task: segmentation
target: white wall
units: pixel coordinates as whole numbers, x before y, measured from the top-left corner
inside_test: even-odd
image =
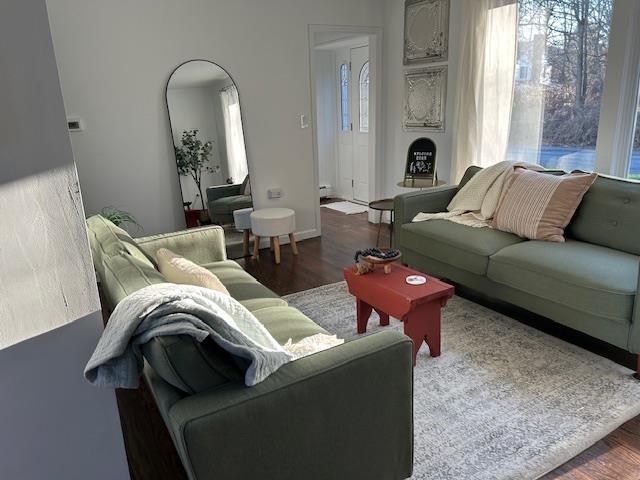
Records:
[[[331,185],[334,193],[336,192],[337,152],[337,124],[338,120],[337,103],[337,92],[338,80],[335,67],[335,52],[328,50],[314,50],[315,59],[316,85],[315,89],[316,97],[316,117],[319,172],[319,185]]]
[[[84,381],[82,371],[102,330],[100,307],[89,249],[83,208],[65,120],[64,110],[44,0],[4,0],[0,5],[0,70],[3,74],[0,99],[0,219],[0,401],[0,479],[123,479],[129,477],[113,390],[94,388]]]
[[[313,231],[316,223],[317,186],[314,182],[312,130],[300,128],[300,114],[310,115],[310,92],[308,24],[332,24],[378,26],[382,24],[381,0],[271,0],[193,0],[178,2],[170,0],[114,1],[86,0],[47,0],[67,113],[84,117],[87,129],[72,138],[87,210],[92,213],[110,204],[129,210],[139,218],[147,233],[168,231],[185,226],[163,97],[167,77],[175,66],[189,59],[209,59],[228,69],[240,92],[254,202],[258,207],[285,206],[296,208],[298,231]],[[284,197],[268,201],[266,191],[271,187],[283,187]]]
[[[221,110],[218,92],[212,87],[196,87],[172,88],[167,91],[167,100],[169,108],[174,142],[176,146],[181,146],[182,131],[195,129],[199,130],[198,137],[202,142],[213,141],[213,147],[209,167],[221,166],[219,173],[211,173],[203,170],[202,177],[203,193],[206,209],[206,187],[214,185],[220,185],[225,183],[225,177],[222,167],[226,168],[226,148],[221,149],[218,132],[219,128],[216,111]],[[200,200],[194,201],[199,193],[196,184],[190,176],[180,176],[180,181],[182,188],[182,199],[193,202],[192,208],[201,208]]]
[[[449,40],[449,53],[447,62],[424,64],[412,66],[403,66],[404,10],[404,3],[396,0],[385,0],[384,7],[384,42],[384,95],[386,103],[383,112],[386,128],[385,148],[386,170],[382,175],[385,180],[382,185],[384,197],[389,197],[412,190],[395,185],[402,180],[406,161],[407,150],[412,141],[420,137],[429,137],[437,144],[437,165],[438,177],[446,181],[450,181],[451,153],[452,140],[455,134],[453,117],[458,55],[459,26],[455,19],[459,17],[461,7],[460,0],[451,0]],[[402,127],[404,100],[404,71],[408,69],[441,64],[446,63],[448,67],[447,100],[444,132],[405,132]]]

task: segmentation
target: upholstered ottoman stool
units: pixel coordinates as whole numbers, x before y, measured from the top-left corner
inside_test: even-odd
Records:
[[[253,212],[253,208],[244,208],[233,211],[233,215],[234,219],[234,224],[236,229],[243,232],[243,255],[248,257],[249,253],[249,244],[251,228],[251,213]]]
[[[259,245],[261,237],[269,237],[271,241],[271,249],[275,254],[275,260],[276,264],[280,264],[280,251],[279,236],[284,235],[288,235],[290,240],[291,248],[294,255],[298,254],[297,247],[294,236],[295,226],[295,214],[294,210],[286,208],[268,208],[266,209],[256,210],[251,213],[251,229],[254,236],[254,258],[259,257]]]

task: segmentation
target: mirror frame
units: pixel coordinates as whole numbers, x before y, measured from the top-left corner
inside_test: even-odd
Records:
[[[235,80],[228,70],[211,60],[199,58],[194,58],[181,63],[172,69],[165,84],[165,103],[169,124],[169,130],[173,148],[172,154],[175,164],[176,160],[175,155],[176,143],[174,137],[170,110],[169,105],[168,94],[169,86],[171,79],[178,69],[187,64],[193,62],[206,62],[222,70],[230,78],[238,93],[238,100],[240,112],[240,117],[243,130],[243,137],[245,148],[245,153],[247,160],[247,169],[250,180],[252,175],[249,157],[249,150],[247,144],[247,138],[245,128],[245,120],[243,111],[241,93]],[[184,194],[180,180],[180,176],[176,169],[177,179],[180,195],[183,201],[181,208],[184,212]],[[252,184],[252,199],[253,197],[253,182]],[[185,216],[185,230],[186,228],[186,218]],[[204,202],[204,198],[201,200]]]

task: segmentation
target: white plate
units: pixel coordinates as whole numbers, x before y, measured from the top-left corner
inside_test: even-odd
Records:
[[[406,283],[410,284],[411,285],[421,285],[426,283],[427,279],[426,277],[418,275],[411,275],[406,277]]]

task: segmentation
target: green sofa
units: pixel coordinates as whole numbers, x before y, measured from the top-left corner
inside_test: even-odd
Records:
[[[640,353],[640,299],[639,288],[640,250],[640,183],[600,176],[587,193],[566,230],[567,242],[559,243],[526,240],[515,235],[488,228],[474,228],[443,220],[411,223],[412,218],[419,212],[442,212],[456,193],[480,168],[470,167],[459,185],[397,195],[394,204],[396,224],[395,237],[396,245],[402,252],[404,262],[421,270],[469,288],[487,296],[513,304],[636,354]]]
[[[234,224],[233,212],[240,209],[253,207],[252,196],[244,194],[249,179],[248,175],[241,184],[237,184],[214,186],[208,187],[206,190],[208,210],[212,223],[219,225]]]
[[[200,344],[185,336],[158,337],[142,347],[145,363],[144,376],[190,479],[339,479],[402,479],[411,476],[413,449],[412,374],[412,342],[399,332],[385,331],[353,340],[342,345],[286,364],[256,387],[245,387],[243,380],[243,365],[209,339]],[[324,330],[252,277],[236,263],[226,259],[224,233],[220,226],[206,227],[134,240],[123,230],[97,214],[87,220],[93,258],[108,310],[137,289],[166,280],[154,266],[154,255],[158,248],[165,247],[188,258],[215,273],[233,296],[256,316],[279,342],[296,341]]]

